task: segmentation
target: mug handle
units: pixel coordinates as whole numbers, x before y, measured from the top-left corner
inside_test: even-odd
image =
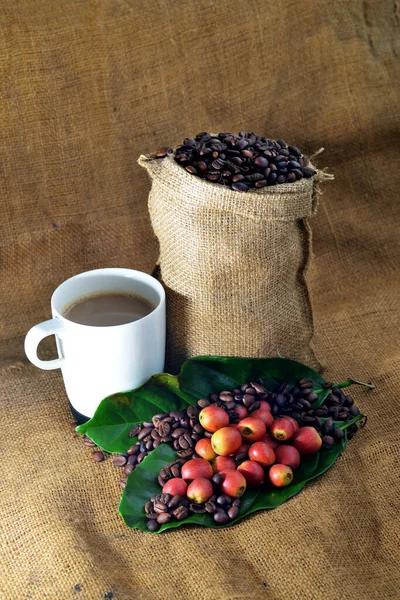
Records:
[[[65,363],[65,358],[61,357],[57,359],[44,361],[37,356],[37,349],[40,342],[46,337],[61,332],[64,328],[63,324],[58,319],[53,318],[32,327],[28,332],[25,339],[25,353],[29,360],[36,366],[45,370],[50,370],[59,368]]]

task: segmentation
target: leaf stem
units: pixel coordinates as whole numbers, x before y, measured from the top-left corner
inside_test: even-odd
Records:
[[[330,391],[334,388],[344,388],[355,384],[370,388],[371,389],[375,389],[375,385],[371,383],[366,383],[351,379],[349,379],[345,381],[340,383],[331,385],[329,389]],[[313,389],[313,392],[318,394],[328,388],[324,388],[321,388]]]
[[[357,422],[362,419],[366,419],[367,418],[365,414],[360,413],[360,414],[355,416],[354,418],[347,422],[346,422],[342,425],[338,426],[339,429],[344,430],[346,429]]]
[[[331,387],[340,388],[344,388],[354,384],[359,385],[366,387],[370,389],[375,389],[375,385],[371,383],[366,383],[351,379],[349,379],[341,383],[337,384]]]

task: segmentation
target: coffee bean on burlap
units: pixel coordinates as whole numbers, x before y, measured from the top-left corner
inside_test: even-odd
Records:
[[[99,451],[93,451],[91,457],[94,462],[100,462],[104,461],[104,457],[105,459],[103,452]]]

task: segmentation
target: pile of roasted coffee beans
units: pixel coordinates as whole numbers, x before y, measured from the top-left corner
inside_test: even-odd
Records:
[[[170,147],[162,147],[154,154],[158,158],[163,158],[174,153],[175,161],[185,168],[187,172],[211,182],[217,183],[227,186],[236,191],[245,192],[252,188],[260,188],[285,183],[292,183],[303,178],[309,178],[316,174],[315,170],[309,166],[308,157],[301,152],[296,146],[288,145],[283,139],[273,140],[258,135],[252,132],[248,133],[242,131],[237,135],[230,133],[219,133],[215,135],[205,132],[198,133],[194,139],[186,138],[181,145],[174,150]]]
[[[212,478],[212,484],[214,488],[214,495],[210,497],[207,502],[200,504],[193,503],[186,497],[164,493],[157,494],[152,496],[145,506],[146,517],[148,520],[148,529],[151,531],[157,531],[161,525],[167,523],[171,520],[176,520],[180,521],[186,519],[192,514],[203,514],[207,513],[213,515],[213,519],[216,523],[221,525],[226,524],[238,516],[240,505],[240,499],[232,498],[220,492],[220,485],[222,481],[222,476],[217,472]],[[170,479],[181,476],[180,468],[189,458],[182,458],[170,463],[161,469],[158,481],[163,486]]]

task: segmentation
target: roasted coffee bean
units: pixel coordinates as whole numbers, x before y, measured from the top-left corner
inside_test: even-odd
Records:
[[[337,387],[333,387],[332,390],[332,394],[333,394],[339,398],[344,395],[342,389]]]
[[[169,501],[167,505],[167,508],[170,510],[174,509],[179,505],[181,500],[181,496],[177,495],[174,495]]]
[[[137,456],[135,455],[130,455],[127,460],[127,464],[129,464],[133,466],[135,466],[137,462]]]
[[[157,515],[157,523],[161,525],[166,523],[171,520],[171,516],[168,512],[164,512]]]
[[[141,425],[139,424],[137,424],[130,430],[129,437],[134,437],[138,435],[138,434],[141,430]]]
[[[132,446],[127,450],[127,454],[130,455],[135,455],[139,453],[139,447],[135,445],[133,446]]]
[[[145,510],[146,514],[147,514],[153,510],[153,505],[150,499],[145,505]]]
[[[172,476],[176,478],[176,477],[180,478],[181,476],[181,472],[179,467],[175,465],[172,465],[170,471],[171,469],[171,472]]]
[[[193,428],[193,430],[195,433],[202,434],[204,431],[203,427],[198,423]]]
[[[189,417],[186,415],[185,415],[181,417],[179,421],[181,426],[182,427],[186,429],[189,427]]]
[[[315,426],[316,428],[321,429],[323,424],[322,420],[319,416],[315,416]]]
[[[170,423],[169,423],[164,420],[163,420],[159,423],[158,427],[158,431],[160,435],[162,438],[168,436],[171,430],[171,426]]]
[[[327,434],[329,434],[333,432],[334,426],[334,422],[332,418],[328,418],[324,423],[322,428],[324,433]]]
[[[186,432],[186,429],[179,426],[181,424],[178,424],[178,427],[173,431],[172,436],[175,439],[179,438],[182,435]]]
[[[159,495],[159,499],[163,504],[167,504],[170,501],[172,497],[171,494],[167,493],[162,493]]]
[[[338,420],[339,412],[339,407],[336,406],[331,408],[330,409],[329,411],[334,421]]]
[[[232,187],[233,190],[241,192],[245,192],[248,191],[249,187],[249,186],[244,183],[240,181],[236,182],[233,182],[231,187]]]
[[[325,448],[329,448],[329,449],[334,445],[335,441],[334,437],[333,437],[329,435],[325,435],[322,437],[322,441]]]
[[[206,511],[204,504],[199,504],[191,503],[189,506],[189,510],[194,513],[197,514],[204,514]]]
[[[338,428],[335,428],[333,431],[333,436],[335,440],[339,441],[343,439],[344,435],[344,431]]]
[[[119,481],[120,487],[122,487],[124,489],[126,485],[126,479],[123,477],[121,477]]]
[[[125,465],[127,461],[127,458],[123,455],[118,455],[113,458],[113,465],[117,467],[121,467]]]
[[[208,431],[204,431],[204,437],[211,438],[213,434],[212,433]]]
[[[238,498],[234,500],[232,504],[234,506],[240,507],[241,503],[241,500]]]
[[[223,479],[223,476],[219,474],[221,473],[215,473],[212,478],[212,482],[218,486],[222,483]]]
[[[216,502],[219,506],[225,506],[229,504],[230,506],[231,502],[231,498],[225,494],[222,494],[217,497]]]
[[[154,504],[153,508],[154,512],[155,512],[159,514],[166,511],[167,509],[167,505],[159,501],[156,501]]]
[[[94,451],[93,453],[92,451],[91,457],[94,462],[100,462],[104,461],[104,457],[105,459],[103,452],[99,451]]]
[[[299,169],[293,169],[292,172],[296,176],[296,180],[301,180],[303,178],[303,174],[301,170]]]
[[[211,513],[209,514],[214,514],[216,510],[216,505],[213,501],[209,501],[205,503],[205,508],[206,512]]]
[[[338,416],[338,420],[343,421],[345,421],[349,419],[349,415],[348,411],[341,411]]]
[[[139,432],[138,436],[138,440],[142,440],[150,434],[152,430],[152,427],[145,427]]]
[[[309,178],[315,175],[316,173],[317,172],[313,169],[309,167],[302,167],[302,169],[301,170],[304,176],[305,177]]]
[[[354,401],[352,397],[350,396],[345,396],[345,404],[346,406],[351,407],[354,403]]]
[[[223,524],[227,524],[230,520],[230,519],[226,512],[222,510],[218,510],[218,511],[214,513],[214,517],[213,518],[216,523],[223,525]]]
[[[161,148],[155,152],[155,157],[158,158],[163,158],[167,156],[168,155],[173,154],[173,149],[170,147],[163,147]]]
[[[145,452],[141,452],[137,457],[137,461],[138,463],[142,462],[142,461],[145,457],[148,454]]]
[[[178,456],[183,458],[187,458],[192,456],[193,452],[193,449],[191,448],[187,448],[189,449],[184,449],[177,451]]]
[[[224,402],[228,402],[233,400],[233,396],[231,392],[225,391],[224,391],[219,394],[219,399]]]
[[[134,466],[131,464],[127,463],[124,468],[123,471],[126,476],[129,476],[132,472],[134,470]]]
[[[248,410],[249,414],[250,414],[256,410],[258,410],[260,407],[260,402],[258,401],[256,401],[252,403]]]
[[[179,410],[174,410],[169,413],[169,417],[171,417],[175,420],[173,421],[178,421],[184,416],[184,412]]]
[[[199,411],[198,410],[196,406],[192,405],[188,407],[186,412],[189,417],[195,417],[197,416]]]
[[[156,520],[158,516],[158,513],[153,512],[155,511],[150,511],[150,512],[146,514],[146,518],[149,519],[154,519]]]
[[[160,436],[157,430],[153,428],[151,432],[151,437],[154,439],[152,440],[160,439]]]
[[[159,440],[163,443],[168,443],[172,441],[173,440],[172,436],[168,435],[169,436],[164,436]]]
[[[96,443],[94,442],[89,438],[85,436],[83,440],[83,442],[86,446],[91,447],[95,447],[96,445]]]
[[[163,478],[159,475],[158,478],[158,482],[161,487],[163,487],[167,481],[167,480]]]
[[[154,450],[156,448],[160,445],[161,441],[161,439],[157,439],[155,441],[154,439],[153,445]]]
[[[149,531],[155,532],[156,531],[160,528],[160,524],[154,519],[150,519],[147,523],[147,527]]]
[[[267,158],[263,157],[264,156],[259,156],[254,160],[254,164],[258,166],[258,167],[262,167],[264,168],[268,166],[268,162]]]
[[[205,399],[199,399],[197,404],[200,408],[204,408],[210,405],[212,403],[209,400]]]
[[[238,516],[239,512],[239,507],[235,506],[232,506],[232,507],[228,509],[227,513],[230,519],[232,520]]]
[[[255,400],[254,396],[249,394],[245,394],[242,399],[242,402],[245,407],[248,408],[253,404]]]
[[[306,415],[303,419],[302,424],[305,425],[314,425],[315,423],[315,417]]]
[[[327,412],[327,407],[322,406],[317,409],[316,410],[316,415],[320,417],[324,417],[326,416],[328,411]]]
[[[190,433],[188,431],[184,434],[183,433],[184,440],[185,438],[187,442],[189,446],[190,447],[194,447],[195,444],[194,443]]]
[[[240,452],[235,458],[235,462],[238,466],[243,462],[248,459],[248,453],[246,452]]]
[[[180,505],[182,506],[178,506],[173,512],[174,517],[179,521],[182,520],[186,519],[189,515],[189,512],[187,507]]]
[[[189,444],[184,436],[183,435],[179,437],[179,443],[180,447],[184,450],[189,448],[190,447]]]
[[[360,414],[360,411],[354,404],[350,407],[349,412],[352,416],[356,416]]]
[[[170,479],[171,477],[171,470],[167,467],[160,469],[160,476],[164,479]]]

